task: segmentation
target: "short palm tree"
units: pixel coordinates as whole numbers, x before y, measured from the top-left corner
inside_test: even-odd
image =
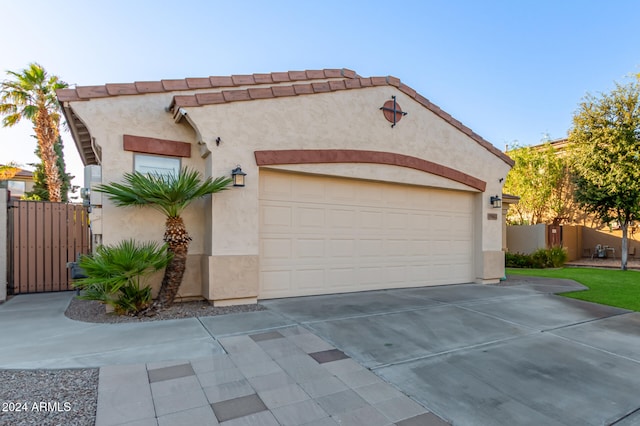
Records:
[[[96,190],[103,193],[118,206],[149,206],[163,213],[166,217],[164,239],[172,256],[171,260],[166,267],[159,294],[153,306],[154,309],[161,309],[170,306],[173,302],[181,284],[186,265],[188,246],[191,239],[180,215],[191,202],[202,197],[227,189],[231,179],[227,177],[209,178],[202,181],[200,174],[196,171],[184,168],[177,174],[162,175],[158,174],[126,173],[124,177],[124,183],[114,183],[99,185]]]
[[[56,96],[56,90],[69,86],[56,76],[49,76],[43,67],[36,63],[31,63],[28,67],[20,72],[6,71],[11,78],[0,83],[0,114],[5,116],[2,121],[3,127],[12,127],[24,119],[30,120],[33,124],[47,180],[50,201],[61,202],[61,181],[57,165],[58,156],[54,148],[59,136],[60,114],[60,108]]]

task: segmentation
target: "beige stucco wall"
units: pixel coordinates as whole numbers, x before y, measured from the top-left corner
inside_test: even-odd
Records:
[[[507,245],[510,253],[515,253],[530,254],[539,249],[543,249],[547,247],[546,234],[546,224],[537,224],[535,225],[519,225],[507,226]]]
[[[239,163],[247,174],[245,188],[234,188],[195,203],[183,215],[193,240],[189,253],[202,256],[201,265],[205,297],[249,298],[257,293],[259,246],[258,211],[259,171],[253,154],[257,150],[300,149],[354,149],[391,152],[425,159],[463,172],[487,182],[486,192],[481,193],[460,183],[414,170],[395,166],[366,164],[334,164],[273,166],[280,169],[324,175],[350,177],[437,187],[475,192],[476,281],[485,282],[494,281],[503,276],[497,253],[502,251],[502,212],[489,206],[489,197],[502,192],[500,180],[506,176],[509,166],[496,156],[397,89],[389,86],[292,97],[184,108],[189,117],[177,125],[165,108],[171,103],[172,93],[102,98],[73,103],[73,108],[86,125],[102,150],[103,182],[118,181],[124,171],[133,171],[133,153],[122,150],[122,134],[170,139],[192,143],[192,156],[181,163],[194,168],[209,176],[227,175]],[[112,243],[124,238],[160,241],[164,227],[162,215],[149,209],[142,214],[135,208],[116,208],[109,201],[103,200],[103,243]],[[392,95],[397,96],[397,101],[408,114],[393,129],[378,109]],[[225,287],[230,280],[220,277],[237,277],[238,265],[243,265],[245,278],[256,282],[232,291]],[[204,143],[211,154],[201,159],[199,143]],[[497,220],[488,220],[488,213],[498,214]],[[219,146],[213,141],[221,139]]]

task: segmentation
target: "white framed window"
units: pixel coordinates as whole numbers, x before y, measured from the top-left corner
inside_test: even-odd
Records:
[[[163,156],[140,154],[134,154],[134,171],[146,174],[175,175],[175,176],[179,173],[181,165],[181,158]]]

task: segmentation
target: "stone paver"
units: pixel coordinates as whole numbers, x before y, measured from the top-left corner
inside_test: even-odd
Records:
[[[165,426],[169,425],[280,426],[314,425],[319,426],[344,425],[391,426],[395,420],[405,420],[428,411],[337,349],[300,326],[281,330],[219,338],[219,342],[228,354],[216,354],[191,360],[105,367],[101,368],[98,396],[97,424],[108,426],[136,424]]]

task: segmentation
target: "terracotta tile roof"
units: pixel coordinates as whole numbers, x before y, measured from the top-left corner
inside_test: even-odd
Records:
[[[315,94],[380,86],[393,86],[468,136],[509,165],[513,167],[514,161],[483,138],[398,79],[392,76],[363,78],[351,69],[332,69],[278,72],[259,74],[223,76],[213,76],[206,78],[193,78],[129,83],[125,84],[107,84],[103,86],[84,86],[58,90],[57,95],[59,102],[74,102],[113,96],[121,96],[168,92],[214,89],[223,89],[215,92],[204,92],[174,96],[169,109],[177,114],[180,107],[194,107],[224,103]],[[76,139],[76,144],[81,150],[81,155],[85,164],[97,164],[97,160],[88,141],[88,130],[75,115],[71,107],[65,105],[64,110],[68,122],[72,121],[72,134],[77,123],[79,132],[83,133],[82,141]],[[274,86],[263,87],[270,84]]]
[[[93,98],[166,92],[245,86],[268,84],[272,84],[310,80],[338,78],[343,79],[350,79],[358,77],[354,71],[347,69],[325,69],[323,70],[315,70],[280,72],[261,74],[222,76],[214,76],[202,78],[192,78],[128,83],[122,84],[107,84],[103,86],[81,86],[74,88],[61,89],[57,91],[58,102],[89,100]]]

